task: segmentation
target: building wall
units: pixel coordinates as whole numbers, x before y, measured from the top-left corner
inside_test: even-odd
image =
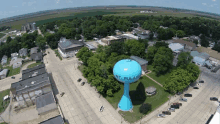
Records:
[[[141,66],[142,70],[145,72],[147,72],[147,64],[145,64]]]

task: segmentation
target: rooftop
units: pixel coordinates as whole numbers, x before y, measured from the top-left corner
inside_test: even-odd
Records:
[[[34,77],[19,81],[19,82],[12,83],[11,86],[12,89],[15,89],[16,93],[17,94],[21,94],[22,92],[26,92],[34,89],[39,88],[46,85],[49,85],[50,83],[49,77],[47,73],[43,73],[45,74],[39,75]]]
[[[76,40],[72,40],[64,38],[61,38],[59,43],[58,44],[61,48],[66,49],[73,47],[83,46],[85,44],[83,42]]]
[[[33,47],[32,49],[31,47],[30,54],[32,54],[39,52],[38,51],[38,47]]]
[[[141,65],[147,64],[148,62],[148,61],[141,58],[137,56],[131,56],[130,58],[136,61]]]
[[[22,80],[23,80],[34,77],[35,76],[36,76],[46,73],[46,69],[44,68],[41,68],[34,70],[24,74],[22,74]]]
[[[156,88],[152,86],[148,87],[145,89],[146,92],[151,93],[156,91]]]
[[[40,64],[42,65],[38,65],[32,68],[26,69],[27,70],[22,70],[22,75],[28,73],[29,73],[36,70],[43,68],[45,68],[45,64]]]
[[[62,115],[58,115],[58,116],[51,118],[40,123],[41,124],[64,124],[64,122],[61,116]]]
[[[197,45],[194,43],[183,40],[179,39],[174,39],[176,40],[172,40],[176,43],[186,44],[187,46],[194,47]]]
[[[47,94],[37,97],[36,102],[36,108],[40,108],[50,104],[53,103],[55,103],[53,93],[51,92],[47,93]]]

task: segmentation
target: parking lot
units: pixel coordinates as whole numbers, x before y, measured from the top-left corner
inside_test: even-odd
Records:
[[[182,106],[178,109],[175,110],[175,112],[171,112],[171,115],[166,115],[166,117],[164,118],[159,118],[156,116],[163,111],[166,111],[169,107],[168,105],[159,111],[157,115],[153,118],[152,118],[147,121],[144,121],[148,124],[205,124],[211,115],[215,113],[216,109],[219,104],[215,101],[210,101],[210,97],[216,97],[220,98],[220,89],[219,91],[220,85],[220,79],[219,74],[220,76],[220,71],[216,72],[218,73],[213,73],[208,69],[204,67],[201,67],[202,72],[201,73],[201,79],[205,81],[205,84],[201,83],[201,84],[198,89],[194,89],[190,88],[190,90],[184,93],[188,93],[192,94],[192,97],[185,97],[189,101],[185,102],[179,101],[179,100],[174,102],[178,102],[182,103]]]

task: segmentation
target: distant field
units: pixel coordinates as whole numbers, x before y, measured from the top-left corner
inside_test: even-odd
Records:
[[[105,15],[125,16],[144,15],[151,15],[158,16],[162,15],[163,16],[168,15],[166,16],[184,17],[202,17],[200,16],[191,14],[175,12],[167,11],[159,11],[156,13],[138,13],[142,10],[146,10],[146,8],[131,8],[127,9],[122,7],[120,9],[120,7],[116,9],[108,9],[110,10],[102,9],[84,10],[71,11],[67,10],[66,12],[61,12],[54,14],[45,15],[37,17],[29,18],[7,23],[0,25],[1,26],[12,26],[12,27],[9,31],[16,29],[20,30],[22,25],[26,23],[27,22],[36,22],[38,27],[38,25],[57,20],[70,19],[75,17],[79,17],[80,18],[86,16]],[[210,19],[212,18],[208,18],[206,19]],[[149,9],[148,7],[147,9]],[[206,18],[205,16],[204,18]]]

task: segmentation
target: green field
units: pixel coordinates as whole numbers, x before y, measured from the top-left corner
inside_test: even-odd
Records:
[[[6,35],[4,33],[0,33],[0,38],[1,38]]]
[[[8,69],[9,71],[7,77],[15,75],[20,73],[20,67],[18,68],[13,69],[13,67],[12,66],[8,66],[3,68],[4,69]]]
[[[0,93],[0,104],[1,102],[0,107],[0,113],[4,112],[8,105],[9,105],[10,101],[9,99],[5,101],[3,101],[3,97],[7,95],[10,95],[10,89],[2,91]]]
[[[170,99],[168,97],[169,95],[169,93],[165,92],[163,88],[145,76],[142,76],[137,82],[133,83],[130,84],[130,92],[129,92],[133,105],[133,112],[125,112],[119,111],[119,113],[123,116],[125,120],[131,123],[135,122],[140,119],[140,117],[149,113],[153,111]],[[121,85],[121,89],[116,94],[115,92],[114,97],[106,97],[106,98],[111,105],[116,109],[117,109],[118,104],[123,94],[123,85]],[[157,91],[156,95],[152,96],[146,96],[145,89],[146,87],[150,87],[148,86],[154,86],[157,90]],[[147,104],[147,111],[143,112],[140,112],[141,109],[140,108],[143,103]],[[139,95],[143,96],[142,100],[138,99],[137,100],[137,93],[141,92],[139,91],[143,91],[142,94],[138,94]],[[139,84],[139,88],[138,86]]]
[[[168,77],[169,77],[170,73],[166,73],[165,75],[156,76],[156,73],[152,71],[153,70],[153,67],[150,65],[149,64],[147,68],[149,69],[147,70],[151,70],[152,72],[148,74],[146,74],[161,84],[164,85],[165,82]]]
[[[38,65],[44,64],[40,62],[35,62],[37,63],[34,63],[30,65],[29,64],[27,68],[32,68]]]

